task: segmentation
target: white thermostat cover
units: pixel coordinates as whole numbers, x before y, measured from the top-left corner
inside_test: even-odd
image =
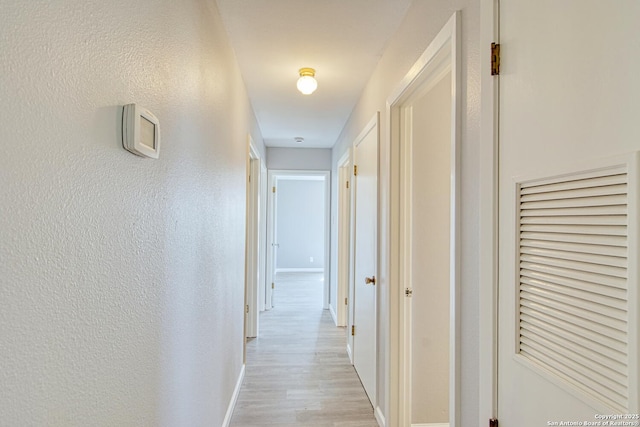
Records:
[[[122,137],[123,147],[127,150],[140,156],[153,158],[157,159],[159,157],[160,143],[160,132],[158,119],[148,110],[136,104],[128,104],[123,107],[122,130]]]

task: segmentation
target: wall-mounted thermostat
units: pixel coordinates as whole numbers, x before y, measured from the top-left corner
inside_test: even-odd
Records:
[[[136,104],[129,104],[124,106],[123,110],[122,127],[122,137],[123,147],[127,150],[138,155],[157,159],[159,157],[160,139],[159,121],[150,111]]]

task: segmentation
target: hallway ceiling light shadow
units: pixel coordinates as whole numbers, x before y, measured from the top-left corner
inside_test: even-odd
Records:
[[[315,75],[315,70],[312,68],[300,68],[299,73],[300,77],[297,82],[297,87],[300,92],[306,95],[312,94],[317,88],[317,82],[314,77]]]

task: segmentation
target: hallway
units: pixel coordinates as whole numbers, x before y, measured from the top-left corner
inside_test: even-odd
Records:
[[[372,408],[346,353],[345,328],[336,328],[328,310],[322,310],[323,283],[321,273],[281,273],[277,275],[273,310],[261,313],[259,338],[248,340],[246,374],[231,423],[232,427],[278,426],[359,427],[378,427]]]

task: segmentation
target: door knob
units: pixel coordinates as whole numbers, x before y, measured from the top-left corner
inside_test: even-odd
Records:
[[[365,277],[365,282],[366,284],[370,284],[374,285],[376,284],[376,280],[375,276],[371,276],[373,277]]]

